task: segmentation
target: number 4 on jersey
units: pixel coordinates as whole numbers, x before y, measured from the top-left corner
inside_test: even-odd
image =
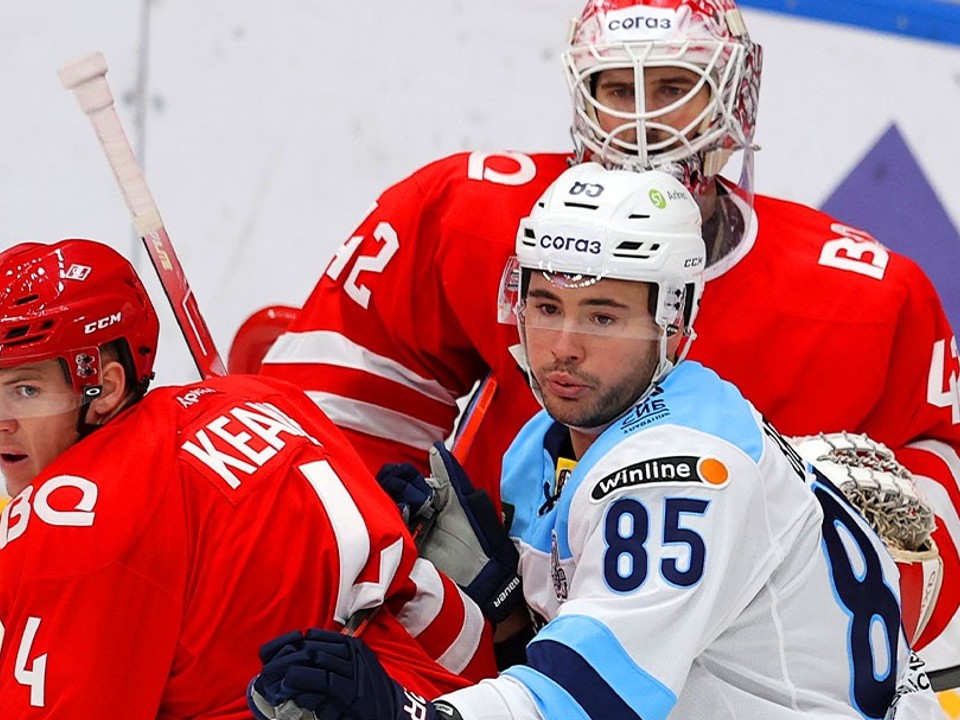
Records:
[[[34,707],[45,707],[45,688],[47,655],[43,654],[35,658],[31,664],[29,658],[41,620],[31,616],[27,620],[16,657],[14,676],[18,683],[30,688],[30,704]]]
[[[947,344],[945,340],[940,340],[934,343],[930,372],[928,378],[927,400],[932,406],[943,408],[951,408],[953,424],[960,424],[960,384],[958,380],[958,350],[956,336],[950,340],[950,360],[948,365],[947,354]]]

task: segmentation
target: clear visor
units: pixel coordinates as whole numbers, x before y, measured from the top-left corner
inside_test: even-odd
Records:
[[[608,281],[615,284],[597,285],[602,278],[576,274],[522,268],[517,258],[513,256],[507,264],[501,282],[498,306],[499,322],[507,324],[519,324],[523,330],[533,329],[564,333],[592,335],[614,338],[660,340],[664,335],[664,330],[656,324],[650,308],[656,304],[656,287],[650,286],[653,297],[642,304],[635,293],[624,294],[616,289],[620,283],[635,285],[632,281]]]
[[[48,417],[77,412],[84,398],[83,394],[74,389],[66,380],[62,366],[58,360],[46,360],[38,362],[20,364],[7,368],[0,368],[0,420],[17,420]]]

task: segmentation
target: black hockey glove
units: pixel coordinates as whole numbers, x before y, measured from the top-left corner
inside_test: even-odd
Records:
[[[263,669],[248,685],[247,696],[248,704],[256,720],[434,720],[438,718],[437,705],[404,688],[388,675],[373,652],[360,639],[331,631],[311,629],[305,635],[298,632],[289,633],[266,644],[259,650]],[[454,720],[461,717],[454,707],[441,701],[443,717]]]
[[[377,473],[376,478],[381,487],[388,493],[397,506],[405,523],[419,546],[426,538],[436,518],[437,509],[436,505],[437,499],[436,490],[428,484],[422,473],[409,463],[383,465]]]

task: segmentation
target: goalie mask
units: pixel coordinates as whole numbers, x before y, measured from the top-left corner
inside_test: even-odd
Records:
[[[562,55],[572,96],[574,115],[571,130],[578,160],[593,159],[607,167],[634,170],[661,169],[680,179],[702,206],[709,266],[730,253],[748,233],[752,212],[752,156],[762,55],[761,48],[751,41],[738,9],[732,0],[590,0],[571,28],[569,49]],[[734,154],[739,163],[731,163],[727,179],[721,187],[714,181]]]
[[[21,243],[0,254],[0,369],[53,359],[59,360],[72,389],[85,402],[99,395],[101,390],[101,346],[118,340],[120,357],[139,392],[143,393],[153,376],[153,366],[159,334],[159,324],[155,310],[133,267],[112,248],[90,240],[70,239],[53,244]],[[43,403],[33,403],[40,409]]]
[[[633,337],[654,340],[658,345],[658,359],[648,387],[634,402],[650,391],[686,354],[695,335],[693,326],[704,285],[704,245],[700,234],[701,222],[699,207],[685,187],[672,176],[658,171],[638,173],[620,170],[606,170],[597,163],[584,163],[569,168],[548,188],[527,217],[521,221],[516,240],[516,255],[508,261],[501,283],[499,303],[500,322],[520,324],[521,345],[524,341],[525,325],[549,323],[554,320],[527,313],[525,298],[532,273],[539,272],[551,284],[567,288],[587,287],[605,278],[647,283],[651,288],[650,314],[617,330]],[[607,328],[576,325],[575,333],[608,333]],[[527,366],[526,349],[522,349],[522,363]],[[540,398],[534,381],[531,385]]]

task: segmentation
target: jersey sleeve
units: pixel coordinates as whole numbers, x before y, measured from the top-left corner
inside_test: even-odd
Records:
[[[887,445],[915,476],[919,488],[930,501],[937,516],[935,537],[944,565],[944,582],[930,620],[916,644],[931,669],[960,665],[960,564],[958,560],[960,491],[960,407],[956,342],[933,285],[916,263],[883,247],[871,236],[810,208],[757,195],[758,237],[749,252],[732,268],[707,282],[706,301],[697,319],[698,338],[689,354],[732,382],[785,434],[798,436],[845,431],[864,434]],[[744,347],[764,347],[763,359],[740,350]],[[923,586],[905,594],[917,597],[928,590]]]
[[[452,231],[443,226],[444,196],[434,197],[422,183],[433,178],[415,175],[388,189],[349,239],[338,249],[294,323],[267,353],[262,372],[289,380],[306,391],[345,433],[375,472],[383,462],[412,462],[425,470],[428,447],[450,435],[458,411],[456,402],[484,372],[483,364],[450,304],[445,281],[455,285],[458,280],[446,276],[438,253]]]
[[[530,156],[513,153],[486,155],[476,153],[451,156],[427,166],[382,193],[371,211],[330,262],[296,320],[266,355],[261,372],[284,378],[304,389],[344,432],[373,472],[386,462],[410,462],[425,471],[431,444],[450,438],[460,409],[457,404],[489,371],[517,373],[506,347],[516,342],[515,329],[497,325],[497,292],[507,258],[512,254],[517,226],[541,192],[566,163],[564,155]],[[510,442],[510,432],[531,415],[535,406],[528,398],[520,423],[502,432],[502,449]],[[495,490],[499,468],[499,457],[489,459],[494,470],[478,484]]]
[[[881,439],[890,446],[899,461],[910,470],[919,489],[930,502],[936,515],[936,528],[933,535],[943,561],[943,583],[928,624],[915,643],[931,670],[960,666],[960,495],[960,395],[958,391],[959,366],[956,336],[950,326],[932,284],[917,266],[902,257],[890,260],[909,291],[904,296],[890,347],[888,372],[880,399],[863,426],[863,431],[871,437]]]

